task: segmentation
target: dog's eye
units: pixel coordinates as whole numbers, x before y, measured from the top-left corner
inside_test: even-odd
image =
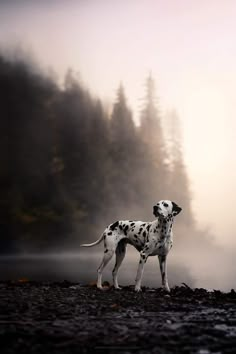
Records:
[[[164,207],[168,207],[168,204],[167,203],[163,203]]]

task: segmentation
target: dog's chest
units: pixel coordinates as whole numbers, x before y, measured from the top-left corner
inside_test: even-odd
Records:
[[[160,224],[156,225],[154,224],[150,229],[148,246],[150,250],[150,254],[148,255],[164,255],[168,253],[171,248],[173,243],[172,234],[171,228],[168,227],[168,225],[164,227]]]
[[[173,242],[171,238],[169,237],[167,237],[163,240],[156,240],[150,241],[150,256],[161,255],[165,255],[168,253],[172,246]]]

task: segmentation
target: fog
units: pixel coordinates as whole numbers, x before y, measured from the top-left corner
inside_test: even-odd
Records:
[[[176,5],[171,1],[128,1],[124,4],[114,1],[71,1],[36,2],[24,1],[0,2],[0,92],[3,103],[1,118],[1,208],[3,231],[1,235],[1,253],[21,254],[21,259],[1,259],[1,278],[30,277],[45,277],[86,281],[94,280],[101,255],[97,250],[92,251],[91,272],[87,272],[90,261],[89,252],[78,248],[81,242],[95,240],[107,224],[118,219],[152,219],[152,206],[158,199],[173,199],[183,207],[183,214],[176,218],[174,247],[169,258],[169,277],[172,285],[184,282],[198,287],[229,289],[235,287],[233,262],[236,249],[234,208],[236,200],[234,195],[236,175],[235,146],[235,96],[236,68],[235,63],[236,45],[234,38],[236,5],[234,1],[206,1],[202,3],[182,0]],[[138,260],[135,251],[130,250],[121,271],[121,280],[127,284],[134,279]],[[147,126],[148,79],[154,80],[155,88],[153,104],[157,107],[157,124]],[[147,266],[146,284],[151,285],[160,277],[155,258]],[[123,138],[123,152],[117,148],[120,134]],[[158,170],[151,159],[157,150]],[[119,103],[123,110],[124,121],[120,122]],[[75,249],[77,255],[62,255]],[[46,263],[39,258],[48,254]],[[117,169],[117,159],[124,165]],[[110,265],[106,271],[109,278]],[[30,262],[36,266],[31,269]]]
[[[26,254],[6,256],[0,256],[1,276],[1,280],[18,280],[51,281],[55,282],[65,280],[82,284],[95,283],[97,276],[96,270],[101,261],[103,252],[103,246],[98,246],[96,251],[92,250],[79,251],[75,253],[70,252],[64,253],[59,252],[55,253]],[[218,289],[226,291],[236,287],[234,268],[234,251],[230,252],[221,248],[215,250],[210,247],[204,251],[200,249],[188,247],[179,249],[174,248],[169,255],[168,262],[168,277],[170,286],[180,286],[184,283],[192,287],[202,287],[209,290]],[[127,285],[134,285],[139,259],[139,255],[137,251],[128,246],[126,257],[119,271],[119,281],[122,286]],[[157,257],[149,257],[145,267],[142,285],[152,287],[159,287],[161,284],[161,279]],[[112,277],[111,273],[115,262],[114,257],[103,272],[103,280],[107,281],[112,285]]]

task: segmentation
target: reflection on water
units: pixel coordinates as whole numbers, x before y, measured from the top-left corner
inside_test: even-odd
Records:
[[[84,283],[96,280],[96,271],[102,259],[102,253],[95,253],[87,250],[82,252],[74,253],[46,254],[28,254],[16,256],[0,256],[0,280],[13,280],[23,278],[38,281],[60,281],[65,280]],[[121,285],[127,285],[134,284],[138,264],[139,256],[137,252],[129,250],[128,254],[125,259],[120,269],[119,278]],[[157,257],[150,257],[145,267],[143,281],[143,285],[154,287],[160,286],[160,275]],[[180,285],[183,281],[193,286],[193,281],[186,270],[175,265],[170,262],[169,267],[169,279],[170,285]],[[112,281],[111,273],[115,260],[115,256],[104,270],[104,280]]]

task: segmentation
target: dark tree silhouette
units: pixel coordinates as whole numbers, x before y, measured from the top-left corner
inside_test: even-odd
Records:
[[[136,152],[136,148],[138,141],[136,130],[132,117],[131,110],[128,108],[124,92],[124,88],[121,84],[117,93],[117,99],[114,105],[110,121],[110,148],[112,164],[111,172],[111,182],[113,190],[113,196],[112,205],[116,207],[117,211],[121,210],[123,214],[135,201],[135,174]]]
[[[184,162],[182,148],[182,140],[180,122],[179,118],[175,110],[173,110],[168,113],[167,118],[169,122],[169,142],[171,162],[170,187],[170,198],[171,198],[181,205],[185,212],[183,213],[182,217],[182,221],[188,226],[192,226],[194,222],[193,217],[191,206],[191,201],[188,176]]]
[[[156,103],[155,88],[154,81],[150,73],[146,81],[146,93],[143,110],[141,111],[140,138],[145,145],[146,149],[146,158],[148,162],[147,173],[147,178],[146,182],[149,189],[149,195],[148,200],[153,202],[156,200],[167,199],[168,193],[169,177],[168,160],[168,156],[161,123],[161,117]]]

